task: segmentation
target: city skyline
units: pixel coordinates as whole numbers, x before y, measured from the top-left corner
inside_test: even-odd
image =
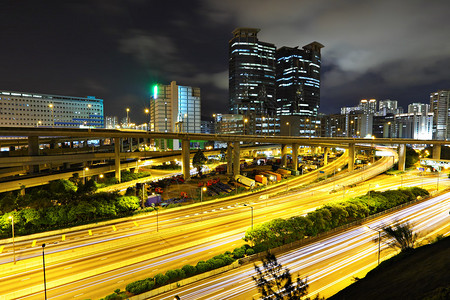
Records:
[[[414,102],[428,103],[430,92],[449,88],[450,42],[446,37],[450,23],[444,16],[449,4],[444,1],[428,3],[421,1],[380,1],[376,3],[347,1],[335,5],[325,1],[286,1],[258,4],[254,1],[237,2],[197,1],[172,5],[161,3],[102,1],[81,2],[76,4],[51,1],[36,3],[29,1],[18,3],[9,1],[2,4],[1,17],[3,47],[0,51],[2,57],[1,88],[5,90],[64,95],[93,96],[104,99],[105,115],[117,115],[120,119],[126,115],[125,108],[131,107],[130,117],[138,122],[147,120],[143,109],[148,108],[152,84],[169,84],[173,79],[183,85],[196,86],[202,90],[202,116],[207,117],[214,113],[226,113],[228,103],[228,43],[235,28],[243,26],[260,28],[260,39],[274,44],[278,47],[304,45],[316,40],[326,45],[322,54],[321,113],[337,113],[340,107],[352,105],[365,98],[396,99],[402,107]]]

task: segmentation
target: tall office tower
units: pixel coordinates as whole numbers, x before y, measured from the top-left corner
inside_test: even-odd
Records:
[[[363,99],[361,100],[360,101],[359,106],[363,114],[375,114],[375,113],[377,109],[377,100],[375,99],[366,100],[368,99]]]
[[[150,130],[158,132],[183,132],[200,133],[201,129],[201,113],[200,92],[200,88],[185,86],[178,86],[175,81],[172,81],[170,85],[164,85],[158,84],[153,87],[152,96],[150,100]]]
[[[0,91],[0,126],[9,127],[51,127],[78,128],[82,127],[99,128],[104,128],[103,103],[103,99],[98,99],[93,96],[81,97],[53,95],[45,94],[29,93],[5,91]]]
[[[229,110],[231,114],[241,114],[250,117],[251,123],[249,124],[247,133],[256,133],[256,117],[251,116],[257,116],[261,117],[274,116],[276,112],[275,93],[275,54],[276,48],[274,44],[259,41],[257,35],[260,30],[255,28],[238,28],[233,31],[233,37],[229,43]]]
[[[314,130],[320,104],[320,84],[321,50],[324,46],[317,42],[313,42],[300,49],[297,47],[281,47],[276,52],[277,65],[276,68],[276,90],[277,112],[278,116],[296,116],[300,117],[300,125],[299,132],[292,133],[295,135],[305,135],[314,136]],[[281,118],[283,122],[285,118]]]
[[[445,140],[450,138],[450,131],[447,129],[450,124],[449,120],[450,112],[449,108],[450,96],[450,90],[440,90],[430,94],[430,102],[431,110],[434,114],[433,127],[433,139]]]

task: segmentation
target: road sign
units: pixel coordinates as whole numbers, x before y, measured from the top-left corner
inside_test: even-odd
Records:
[[[326,173],[323,171],[319,171],[319,173]]]

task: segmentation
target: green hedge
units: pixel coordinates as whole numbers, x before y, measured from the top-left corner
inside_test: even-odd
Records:
[[[165,274],[160,273],[152,277],[132,282],[127,285],[125,290],[132,295],[140,294],[169,283],[175,282],[185,278],[193,276],[231,264],[237,259],[243,257],[247,249],[251,246],[245,245],[235,249],[232,253],[228,251],[223,254],[218,255],[206,261],[199,261],[196,266],[188,265],[183,266],[181,269],[168,270]]]
[[[265,223],[256,226],[252,229],[247,230],[243,240],[254,245],[253,250],[256,252],[260,252],[302,239],[308,236],[314,236],[332,229],[364,218],[368,216],[411,201],[429,194],[426,190],[416,187],[380,192],[372,191],[366,195],[348,200],[331,204],[327,204],[304,216],[297,216],[286,219],[275,219]]]

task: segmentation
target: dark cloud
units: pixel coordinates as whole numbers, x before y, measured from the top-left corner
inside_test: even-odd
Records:
[[[302,46],[316,40],[325,45],[322,54],[323,63],[321,100],[323,112],[336,112],[341,105],[353,106],[360,98],[399,99],[404,106],[413,101],[428,102],[429,93],[438,89],[450,88],[450,20],[448,16],[450,2],[446,0],[424,1],[415,0],[341,1],[317,0],[234,0],[150,1],[141,0],[43,1],[3,1],[0,5],[0,89],[73,95],[94,95],[105,100],[105,114],[124,117],[124,106],[131,106],[134,119],[145,121],[147,117],[139,110],[148,105],[150,86],[156,82],[167,84],[174,79],[180,84],[201,87],[203,115],[210,116],[212,112],[226,112],[228,95],[228,42],[235,27],[261,27],[260,39],[281,46]]]

